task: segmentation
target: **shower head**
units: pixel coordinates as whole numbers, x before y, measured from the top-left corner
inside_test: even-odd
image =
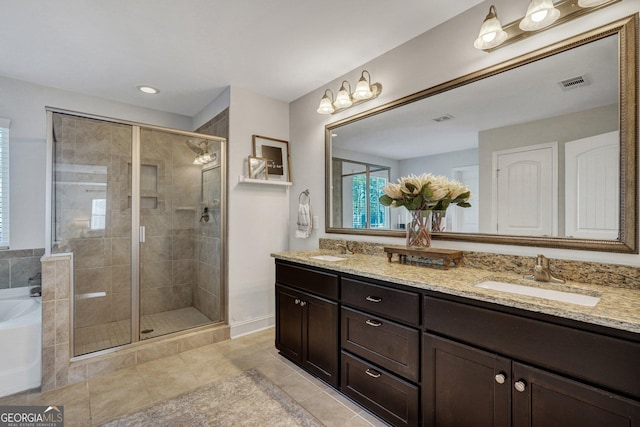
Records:
[[[192,151],[197,155],[201,155],[208,151],[206,149],[207,143],[204,139],[198,142],[197,142],[191,139],[186,140],[186,144],[189,148]]]

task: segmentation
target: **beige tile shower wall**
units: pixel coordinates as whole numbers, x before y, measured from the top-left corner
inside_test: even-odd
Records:
[[[143,165],[154,167],[157,171],[157,184],[148,185],[141,196],[150,197],[157,197],[157,208],[142,208],[141,213],[141,222],[146,228],[146,241],[141,246],[141,315],[147,315],[187,307],[193,305],[193,293],[195,270],[196,225],[200,216],[200,167],[193,164],[195,154],[185,144],[187,137],[160,131],[143,129],[141,135],[141,156]]]
[[[71,116],[54,114],[56,174],[55,203],[55,238],[54,253],[74,253],[75,259],[74,279],[76,299],[75,314],[75,327],[85,327],[124,319],[130,317],[130,237],[131,211],[128,206],[129,186],[129,169],[132,131],[130,126]],[[96,200],[105,200],[104,224],[94,223],[101,212],[93,209]]]

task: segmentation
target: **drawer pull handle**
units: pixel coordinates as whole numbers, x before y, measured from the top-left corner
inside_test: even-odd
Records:
[[[301,302],[301,300],[296,298],[294,302],[296,305],[300,304]]]
[[[303,307],[307,305],[307,302],[303,301],[301,301],[300,304],[301,307]]]
[[[382,375],[380,373],[374,370],[370,369],[366,369],[365,373],[370,376],[374,378],[378,378]]]
[[[366,300],[374,303],[380,303],[382,300],[383,299],[378,297],[372,296],[368,296],[367,295]]]
[[[504,384],[506,380],[506,377],[504,373],[500,373],[495,376],[495,381],[499,384]]]
[[[377,322],[373,320],[368,319],[365,323],[370,326],[375,327],[379,327],[383,324],[381,322]]]
[[[526,383],[524,380],[520,380],[516,382],[515,381],[514,388],[519,392],[524,392],[526,388]]]

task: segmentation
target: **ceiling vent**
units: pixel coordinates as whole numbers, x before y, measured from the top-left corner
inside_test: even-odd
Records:
[[[586,76],[578,76],[558,82],[558,85],[565,91],[570,90],[576,88],[588,86],[590,83]]]
[[[454,117],[449,114],[445,114],[445,115],[432,119],[433,121],[437,122],[441,122],[453,119]]]

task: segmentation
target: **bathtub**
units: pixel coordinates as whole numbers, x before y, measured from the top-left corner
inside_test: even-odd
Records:
[[[0,289],[0,345],[2,349],[0,353],[0,397],[41,386],[42,310],[41,297],[29,297],[27,287],[22,288]]]

